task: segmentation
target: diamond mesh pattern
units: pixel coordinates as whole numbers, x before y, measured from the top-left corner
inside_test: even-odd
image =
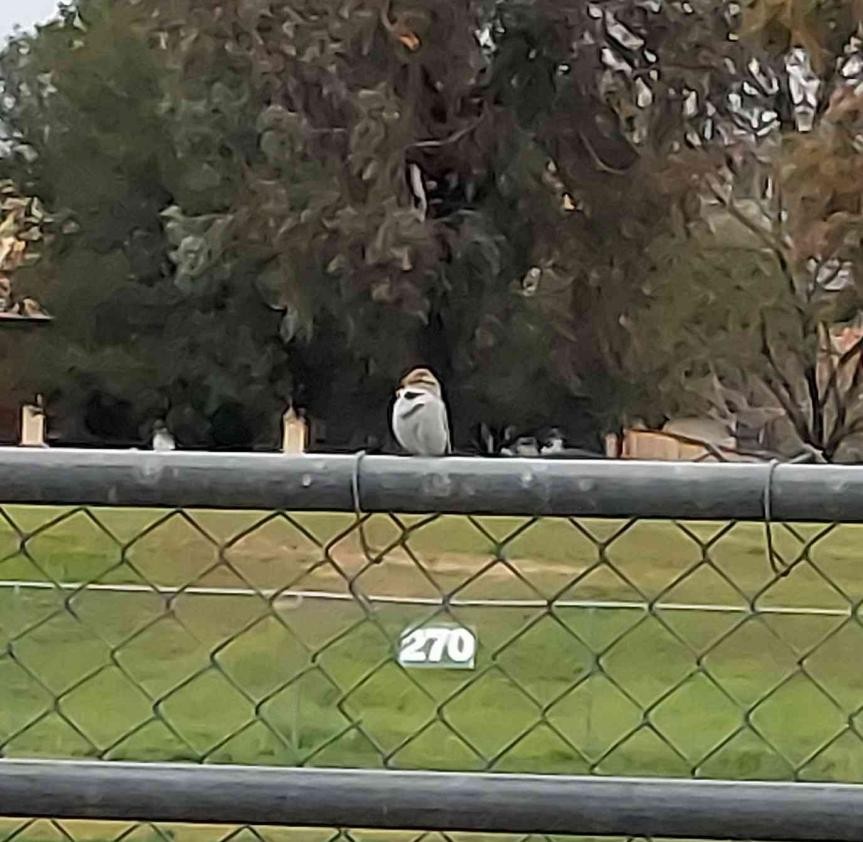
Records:
[[[95,823],[48,820],[27,821],[17,820],[0,820],[0,834],[4,840],[19,842],[488,842],[554,842],[568,839],[588,842],[588,837],[460,834],[337,830],[325,829],[293,829],[262,827],[189,826],[118,823]],[[606,837],[604,842],[635,842],[636,837],[629,839]]]
[[[737,779],[863,781],[863,674],[855,666],[863,641],[860,612],[863,583],[857,560],[860,526],[775,525],[774,546],[788,572],[778,576],[766,558],[762,524],[499,518],[364,516],[362,538],[354,516],[328,513],[161,511],[0,507],[0,753],[7,757],[86,758],[299,765],[719,777]],[[404,670],[395,656],[399,636],[417,623],[452,621],[475,630],[479,643],[475,670]]]

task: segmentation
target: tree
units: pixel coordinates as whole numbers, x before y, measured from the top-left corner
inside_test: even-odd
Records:
[[[849,293],[807,296],[806,272],[848,268],[856,259],[854,189],[833,195],[857,171],[851,120],[835,96],[849,88],[844,50],[858,19],[855,3],[758,0],[743,8],[704,1],[615,0],[595,6],[576,0],[316,0],[243,2],[142,0],[132,5],[83,0],[59,23],[11,45],[0,66],[7,95],[4,117],[21,151],[6,167],[77,232],[59,238],[31,277],[53,309],[64,313],[52,383],[72,405],[100,399],[94,415],[125,414],[130,432],[169,409],[190,443],[211,443],[227,412],[248,438],[266,438],[288,399],[329,420],[332,438],[349,443],[351,427],[385,437],[387,403],[398,375],[416,362],[430,363],[442,376],[455,411],[457,442],[480,420],[529,426],[547,422],[600,430],[654,407],[660,415],[704,409],[730,389],[789,415],[802,441],[833,458],[836,448],[824,389],[853,387],[846,377],[819,374],[818,339],[853,301]],[[834,169],[832,194],[815,172],[828,159]],[[808,78],[820,93],[812,107],[799,98]],[[719,254],[730,235],[737,243],[733,260]],[[239,418],[243,406],[254,405],[257,418]],[[817,229],[822,246],[805,247]]]
[[[50,221],[38,199],[21,194],[16,185],[10,181],[1,181],[0,186],[0,316],[6,329],[0,332],[0,391],[2,395],[3,427],[12,427],[1,432],[8,435],[12,434],[17,404],[34,398],[33,392],[28,393],[26,371],[21,368],[22,350],[31,353],[33,349],[30,338],[17,330],[10,333],[8,329],[24,325],[32,326],[32,319],[47,319],[47,315],[37,300],[25,295],[14,282],[15,276],[23,266],[32,265],[39,257]],[[19,322],[17,317],[23,317],[26,321]]]
[[[233,203],[223,208],[217,189],[179,199],[178,205],[230,233],[227,248],[209,253],[212,266],[248,262],[269,305],[283,312],[281,334],[306,370],[310,408],[332,418],[348,396],[355,417],[374,413],[381,433],[387,416],[381,410],[403,370],[418,361],[430,362],[441,373],[457,411],[456,438],[466,440],[465,421],[492,415],[526,425],[541,420],[537,407],[572,414],[577,407],[549,362],[549,341],[539,316],[513,291],[530,268],[539,232],[554,225],[560,206],[545,180],[546,158],[538,153],[529,131],[513,122],[507,106],[497,105],[490,57],[475,36],[493,23],[493,9],[486,4],[352,5],[320,0],[302,3],[269,3],[252,13],[244,7],[195,2],[174,4],[158,25],[184,98],[173,111],[176,145],[186,149],[189,130],[215,185],[245,174]],[[194,235],[185,238],[189,254],[196,254]],[[233,57],[227,70],[221,56]]]
[[[781,409],[785,419],[787,453],[806,448],[829,460],[849,457],[848,445],[860,429],[861,343],[853,332],[843,346],[843,326],[856,320],[861,309],[861,156],[856,142],[860,129],[859,70],[848,50],[860,19],[854,4],[821,4],[816,14],[812,5],[754,3],[742,28],[750,40],[753,97],[747,103],[739,95],[722,143],[681,154],[671,188],[697,208],[678,237],[654,244],[653,292],[644,317],[636,319],[635,360],[679,409],[723,405],[730,393],[738,411]],[[651,376],[644,369],[645,347],[649,334],[653,351]]]
[[[658,190],[658,176],[695,124],[709,120],[712,98],[722,105],[729,83],[721,58],[743,52],[727,40],[733,16],[715,14],[714,3],[682,4],[614,3],[596,16],[583,2],[342,4],[327,0],[238,7],[187,0],[159,20],[161,38],[183,91],[194,91],[194,138],[208,146],[207,167],[217,185],[242,168],[246,193],[220,215],[217,195],[198,209],[232,229],[232,245],[215,256],[217,263],[255,252],[271,305],[284,309],[283,336],[303,342],[324,325],[333,327],[376,382],[365,384],[376,405],[405,363],[430,359],[454,388],[461,410],[497,409],[533,421],[521,407],[574,412],[577,397],[590,397],[596,409],[610,409],[626,378],[621,357],[629,340],[621,318],[640,304],[645,248],[672,223],[674,204]],[[186,102],[175,114],[182,147],[186,109]],[[689,88],[706,93],[688,115]],[[231,128],[255,126],[259,137]],[[233,58],[227,75],[224,55]]]
[[[30,380],[30,390],[46,392],[53,408],[72,426],[62,432],[67,438],[136,441],[146,436],[152,419],[168,413],[180,440],[187,444],[234,444],[275,433],[279,407],[290,386],[286,355],[274,336],[277,320],[265,310],[242,278],[225,278],[192,300],[175,284],[160,214],[171,200],[173,181],[187,176],[187,169],[170,144],[168,129],[160,112],[163,99],[161,69],[147,41],[146,10],[129,4],[82,3],[79,17],[72,11],[34,36],[14,40],[3,57],[2,73],[7,105],[3,120],[12,130],[16,154],[4,164],[59,214],[57,224],[63,232],[36,267],[21,274],[18,283],[35,291],[48,308],[59,316],[51,330],[39,336],[38,364],[18,365]],[[234,415],[233,425],[250,429],[219,432],[216,422]],[[253,405],[250,418],[230,409]]]
[[[128,404],[126,430],[169,406],[196,415],[199,441],[208,415],[225,401],[273,404],[293,397],[325,415],[337,415],[346,395],[366,398],[353,406],[361,424],[365,408],[385,425],[382,408],[400,371],[422,358],[441,370],[468,419],[499,412],[503,419],[529,424],[541,419],[538,397],[551,413],[577,408],[550,364],[541,323],[512,291],[513,283],[530,269],[531,238],[554,203],[526,133],[491,140],[498,130],[483,112],[481,75],[489,64],[474,36],[481,3],[456,16],[453,10],[383,10],[375,6],[345,19],[332,2],[295,9],[283,3],[261,8],[149,2],[126,7],[91,0],[33,39],[22,38],[7,51],[2,73],[8,98],[5,119],[28,158],[16,158],[17,173],[78,229],[42,263],[34,280],[64,319],[55,341],[71,348],[45,376],[66,402],[100,401]],[[237,332],[246,344],[227,354],[231,361],[259,359],[251,371],[228,371],[216,352]],[[187,376],[171,370],[192,351]],[[256,394],[236,382],[250,375],[259,388]],[[222,317],[250,329],[226,332]],[[522,199],[526,186],[535,193],[530,208]],[[208,388],[196,388],[204,370]]]

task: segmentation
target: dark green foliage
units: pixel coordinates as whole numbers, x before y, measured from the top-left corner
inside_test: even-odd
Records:
[[[136,3],[81,0],[60,21],[12,42],[2,57],[3,119],[15,139],[3,172],[52,209],[58,234],[37,267],[16,277],[58,317],[49,340],[39,340],[39,366],[27,365],[24,388],[45,390],[62,417],[79,422],[108,413],[117,440],[137,437],[166,412],[182,443],[194,445],[274,444],[280,411],[289,400],[328,420],[333,444],[362,444],[366,435],[386,439],[386,403],[401,372],[420,361],[438,369],[453,407],[457,442],[466,444],[473,424],[561,425],[582,440],[637,413],[666,414],[704,408],[699,359],[709,346],[721,377],[732,378],[750,359],[723,364],[733,327],[776,274],[757,253],[750,296],[717,298],[731,310],[703,313],[695,345],[686,329],[646,346],[657,325],[683,325],[692,302],[717,301],[690,284],[712,286],[719,271],[711,252],[723,244],[695,231],[719,184],[740,187],[756,166],[781,164],[783,147],[764,135],[740,133],[741,106],[775,110],[779,132],[785,128],[787,86],[759,84],[751,59],[775,75],[774,35],[787,21],[768,2],[718,13],[713,2],[617,2],[594,6],[575,0],[241,0],[142,0]],[[818,27],[804,14],[791,40],[816,38]],[[828,9],[847,35],[855,19]],[[837,52],[835,26],[823,50]],[[682,255],[695,267],[687,279]]]

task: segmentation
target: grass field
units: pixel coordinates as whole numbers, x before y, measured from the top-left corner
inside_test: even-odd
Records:
[[[862,781],[863,676],[857,666],[863,632],[851,609],[863,596],[858,527],[798,527],[796,536],[777,526],[776,545],[789,561],[814,541],[787,577],[776,579],[766,560],[762,525],[585,523],[442,517],[404,534],[396,522],[378,515],[365,530],[372,548],[393,547],[378,564],[368,565],[350,516],[311,514],[269,520],[266,513],[194,513],[194,518],[149,511],[66,512],[8,507],[0,524],[0,579],[246,589],[290,588],[346,594],[350,576],[361,593],[402,597],[553,601],[556,608],[488,606],[452,607],[448,616],[476,630],[480,647],[475,671],[403,670],[394,663],[394,642],[406,627],[443,611],[430,605],[378,604],[370,617],[356,601],[282,600],[271,604],[264,596],[131,593],[0,587],[0,743],[4,755],[410,768]],[[567,601],[614,602],[591,607],[558,605]],[[695,609],[693,604],[739,610]]]

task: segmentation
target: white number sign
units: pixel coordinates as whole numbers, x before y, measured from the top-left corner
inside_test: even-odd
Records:
[[[401,637],[398,656],[399,663],[405,667],[468,669],[474,669],[477,644],[475,634],[469,629],[459,626],[427,626],[407,630]]]

